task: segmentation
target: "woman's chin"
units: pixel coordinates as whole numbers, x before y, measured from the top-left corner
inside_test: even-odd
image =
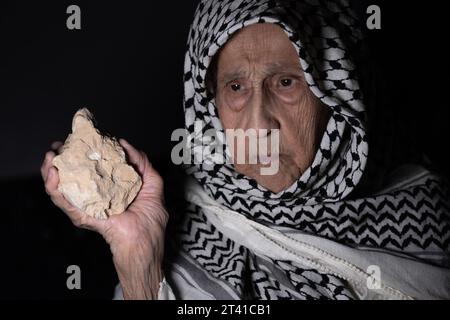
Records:
[[[269,190],[273,193],[278,193],[287,189],[298,179],[291,176],[286,176],[278,174],[279,175],[271,176],[263,176],[255,177],[254,179],[262,186]]]
[[[300,171],[293,171],[292,168],[294,167],[280,167],[277,173],[272,175],[265,175],[261,174],[261,169],[265,166],[255,165],[250,165],[244,166],[235,166],[236,171],[249,177],[253,179],[260,185],[274,193],[278,193],[290,187],[300,176]]]

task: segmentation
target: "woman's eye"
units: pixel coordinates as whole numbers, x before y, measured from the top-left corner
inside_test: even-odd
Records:
[[[292,85],[293,81],[291,78],[284,78],[280,80],[280,82],[281,86],[286,87],[288,87]]]
[[[232,90],[236,92],[240,90],[241,89],[241,85],[239,84],[238,84],[234,83],[236,84],[231,84],[230,87]]]

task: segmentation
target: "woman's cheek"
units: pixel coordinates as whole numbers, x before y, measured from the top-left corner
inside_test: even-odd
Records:
[[[231,110],[235,112],[238,112],[244,109],[248,102],[249,93],[248,90],[241,92],[235,93],[237,92],[232,92],[231,90],[227,90],[224,94],[224,98],[225,106],[229,108]]]
[[[280,102],[287,105],[291,106],[295,106],[300,104],[302,97],[305,98],[305,93],[302,87],[298,85],[288,89],[284,89],[276,90],[275,95],[279,101]]]
[[[234,102],[229,99],[222,93],[218,99],[216,99],[218,112],[220,120],[221,120],[222,124],[225,129],[231,129],[236,127],[238,120],[240,116],[239,110],[234,106]]]

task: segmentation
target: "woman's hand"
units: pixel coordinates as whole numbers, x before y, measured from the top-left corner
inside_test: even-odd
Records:
[[[144,152],[137,150],[126,141],[121,138],[120,143],[127,153],[130,162],[142,177],[142,187],[135,199],[124,213],[112,216],[105,220],[99,220],[89,216],[70,204],[58,190],[59,177],[57,170],[51,163],[56,154],[52,151],[47,152],[41,168],[41,173],[45,183],[46,190],[54,204],[64,211],[77,227],[93,230],[101,234],[110,246],[115,266],[123,291],[125,299],[157,299],[159,284],[163,277],[161,267],[164,251],[164,238],[165,230],[168,219],[168,214],[164,206],[163,181],[160,175],[152,166]],[[52,143],[52,149],[57,149],[61,146],[61,142]]]

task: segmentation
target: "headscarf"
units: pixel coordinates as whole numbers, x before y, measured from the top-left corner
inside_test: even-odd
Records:
[[[199,3],[190,31],[184,67],[184,101],[186,129],[194,136],[198,136],[194,123],[201,120],[203,131],[213,129],[223,136],[224,132],[214,100],[209,96],[206,81],[207,71],[213,57],[232,35],[246,26],[258,23],[274,23],[284,30],[297,51],[307,84],[312,93],[331,110],[331,116],[312,164],[291,186],[278,193],[271,192],[252,179],[236,172],[231,164],[214,163],[211,159],[198,164],[190,165],[187,172],[197,180],[209,196],[225,207],[241,214],[247,218],[275,228],[287,228],[293,231],[309,233],[354,246],[366,246],[416,254],[431,251],[448,252],[450,236],[447,195],[440,179],[430,173],[421,183],[377,194],[352,197],[352,193],[362,178],[368,157],[367,118],[356,67],[351,55],[358,49],[362,37],[358,21],[347,0],[326,1],[316,0],[290,1],[268,0],[206,0]],[[332,275],[301,267],[289,261],[280,261],[259,257],[246,248],[232,241],[214,227],[195,203],[190,203],[179,229],[181,248],[212,277],[228,283],[242,298],[275,299],[281,298],[350,299],[355,297],[344,281]],[[208,146],[208,141],[200,141],[202,145]]]

